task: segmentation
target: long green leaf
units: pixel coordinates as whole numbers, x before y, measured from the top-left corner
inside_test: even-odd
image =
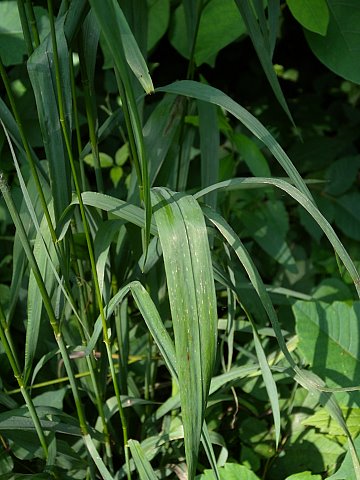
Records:
[[[265,127],[249,112],[224,93],[216,88],[193,81],[183,80],[171,84],[157,89],[157,91],[167,92],[190,97],[217,105],[223,108],[240,120],[251,132],[265,144],[284,169],[290,178],[302,193],[311,201],[312,197],[308,188],[295,167],[287,155],[279,144]]]
[[[90,0],[90,3],[95,12],[96,16],[113,57],[115,63],[120,71],[124,69],[119,56],[118,45],[123,45],[126,60],[128,64],[147,94],[152,93],[154,90],[151,78],[145,61],[134,37],[130,29],[126,19],[118,3],[114,0]]]
[[[199,198],[214,190],[225,189],[227,190],[243,188],[257,188],[269,185],[274,186],[286,192],[300,204],[314,219],[323,231],[346,268],[353,280],[355,286],[360,298],[360,275],[349,255],[331,226],[319,210],[307,196],[292,185],[282,179],[268,178],[238,178],[222,182],[202,190],[195,195],[195,198]]]
[[[128,444],[136,467],[139,474],[141,480],[157,480],[157,476],[152,468],[150,463],[147,459],[143,450],[139,442],[135,440],[129,440]]]
[[[251,4],[251,0],[235,0],[239,10],[246,25],[249,34],[255,49],[264,71],[277,99],[290,120],[294,123],[289,109],[274,69],[272,62],[272,53],[270,45],[269,35],[267,31],[267,27],[264,12],[263,14],[264,8],[261,1],[261,12],[259,7],[257,11],[259,22],[257,19]],[[269,3],[268,8],[274,10],[278,15],[280,12],[279,5],[279,0],[275,3]],[[275,23],[274,20],[271,24],[271,28],[274,28]],[[277,32],[272,31],[271,36],[273,37]]]
[[[51,39],[47,37],[29,58],[27,65],[29,75],[35,97],[46,156],[49,164],[49,171],[51,179],[51,185],[54,204],[55,217],[57,220],[70,201],[71,186],[70,181],[71,177],[69,165],[64,152],[64,147],[58,111],[57,97],[54,78],[53,61],[53,52]],[[64,19],[60,19],[56,24],[56,31],[59,61],[60,65],[60,80],[64,97],[65,116],[68,123],[68,132],[71,128],[72,108],[71,89],[67,88],[70,83],[69,58],[68,47],[64,32]]]
[[[193,479],[196,471],[197,458],[204,415],[216,352],[217,324],[216,300],[209,245],[203,215],[196,201],[190,196],[175,194],[164,189],[152,189],[153,206],[163,253],[174,332],[183,425],[184,425],[185,448],[189,479]]]

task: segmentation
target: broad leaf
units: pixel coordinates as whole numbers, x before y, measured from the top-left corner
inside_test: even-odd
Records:
[[[299,347],[307,361],[313,367],[313,371],[323,378],[327,378],[331,384],[340,387],[352,387],[358,385],[357,373],[360,366],[360,328],[359,324],[360,312],[360,302],[356,302],[352,305],[342,302],[335,302],[331,304],[327,304],[320,302],[311,302],[297,301],[293,307],[296,323],[296,327],[299,338]],[[360,394],[351,394],[357,395],[358,399]]]
[[[311,426],[315,427],[323,433],[330,435],[337,435],[342,436],[344,433],[337,423],[336,423],[325,409],[320,409],[313,415],[307,418],[302,422],[304,425]],[[359,435],[360,431],[360,408],[349,408],[343,407],[342,409],[343,415],[346,420],[347,425],[351,435],[355,438]]]
[[[195,61],[198,66],[206,62],[213,66],[215,62],[216,55],[221,49],[239,37],[246,34],[246,28],[233,0],[210,0],[206,5],[201,16],[198,34],[195,49]],[[171,36],[170,40],[173,46],[185,57],[189,59],[190,53],[188,47],[184,8],[181,3],[175,13],[175,19],[174,30]]]
[[[259,480],[259,477],[245,466],[233,463],[226,463],[223,468],[219,468],[220,478],[222,480]],[[197,480],[215,480],[215,474],[210,470],[206,470],[205,473],[197,477]]]
[[[355,83],[360,83],[360,64],[359,49],[360,27],[360,5],[358,0],[348,0],[345,2],[337,0],[327,0],[327,4],[330,12],[330,17],[327,34],[324,36],[311,32],[305,30],[305,36],[314,54],[331,70],[343,77]]]
[[[287,0],[288,6],[292,14],[303,27],[312,32],[322,35],[326,35],[329,19],[329,9],[326,0]]]

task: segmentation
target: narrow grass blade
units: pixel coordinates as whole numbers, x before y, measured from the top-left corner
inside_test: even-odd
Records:
[[[199,117],[199,124],[201,159],[201,184],[202,188],[218,182],[219,162],[219,149],[220,139],[217,115],[217,107],[213,104],[201,101],[197,102]],[[214,191],[203,200],[212,208],[216,208],[216,195]]]
[[[166,95],[159,103],[151,114],[145,125],[143,130],[144,136],[144,143],[146,148],[149,153],[149,176],[151,185],[153,185],[162,166],[168,152],[174,141],[175,135],[179,129],[181,117],[183,111],[181,99],[171,95]]]
[[[265,21],[265,17],[263,13],[263,6],[261,3],[262,11],[262,15],[259,15],[259,20],[263,20],[262,25],[258,23],[256,16],[251,4],[251,0],[235,0],[246,26],[255,49],[264,71],[273,90],[277,99],[285,112],[293,124],[294,124],[291,114],[282,91],[272,63],[272,52],[270,48],[270,42],[264,25]],[[273,2],[267,6],[273,8],[276,12],[280,12],[276,5]],[[272,37],[277,34],[272,31],[271,33]],[[274,28],[274,23],[273,21],[270,28]]]
[[[177,380],[178,378],[176,358],[174,345],[168,333],[150,296],[143,286],[138,282],[131,282],[130,288],[135,301],[162,355],[166,365],[173,377]]]
[[[145,455],[140,443],[135,440],[129,440],[128,444],[137,470],[139,474],[141,480],[157,480],[158,477],[156,475]]]
[[[217,326],[216,300],[210,252],[204,218],[200,208],[193,197],[175,194],[164,189],[152,189],[153,206],[163,253],[175,339],[176,357],[178,370],[182,417],[184,427],[185,447],[189,479],[195,478],[197,458],[204,415],[215,358],[216,350]]]
[[[105,299],[108,297],[105,294],[105,276],[106,266],[108,262],[108,255],[110,248],[112,242],[114,237],[119,230],[123,222],[120,220],[109,220],[102,223],[101,228],[97,232],[94,241],[94,251],[96,262],[96,269],[99,283],[99,287],[102,294]]]
[[[298,202],[315,220],[325,234],[350,275],[360,298],[360,275],[346,250],[342,244],[334,230],[319,210],[307,196],[285,180],[272,178],[238,178],[222,182],[202,190],[195,195],[195,198],[199,198],[214,190],[226,190],[257,187],[260,188],[268,185],[276,187],[284,191]]]
[[[121,73],[123,69],[122,61],[120,57],[118,46],[122,44],[127,62],[130,67],[147,94],[154,92],[153,84],[145,61],[123,13],[118,3],[114,0],[90,0],[90,4],[94,10],[102,31],[113,57],[115,64]]]
[[[215,455],[212,446],[212,444],[208,428],[206,422],[204,421],[202,432],[201,440],[205,451],[209,460],[212,470],[215,476],[216,480],[220,480],[220,475],[219,473]]]
[[[40,336],[42,319],[43,301],[41,295],[38,294],[38,289],[37,282],[32,271],[31,271],[28,285],[27,322],[25,346],[25,354],[24,377],[26,383],[32,368],[32,366]],[[55,278],[49,261],[49,257],[44,253],[44,243],[53,262],[53,267],[58,268],[58,263],[54,246],[52,242],[51,237],[46,218],[44,216],[40,226],[40,230],[36,238],[33,252],[41,274],[44,279],[45,285],[48,292],[52,291],[55,282]]]
[[[249,112],[224,93],[216,88],[193,81],[183,80],[171,84],[156,90],[190,97],[217,105],[223,108],[233,115],[239,120],[258,138],[265,144],[286,172],[290,178],[302,193],[310,200],[312,200],[311,193],[295,167],[287,155],[282,148],[266,128]]]
[[[278,447],[280,439],[280,409],[277,388],[272,374],[264,351],[258,334],[256,326],[251,318],[251,324],[252,324],[254,342],[257,356],[261,370],[264,382],[269,398],[272,409],[272,413],[274,421],[275,433],[276,447]],[[250,319],[249,315],[248,318]]]
[[[137,206],[119,199],[107,195],[94,192],[84,192],[82,195],[84,205],[91,206],[110,213],[117,217],[140,227],[143,228],[145,224],[144,217],[144,210]],[[74,197],[71,203],[64,212],[58,224],[56,231],[59,239],[63,238],[69,228],[71,219],[73,214],[74,206],[79,204],[78,199]],[[150,225],[150,232],[155,235],[157,231],[155,222],[153,219]]]
[[[83,436],[84,440],[84,441],[91,456],[94,462],[102,476],[103,480],[113,480],[113,478],[105,465],[98,452],[96,448],[93,440],[89,434]]]
[[[51,40],[48,36],[35,51],[29,59],[27,65],[29,75],[35,97],[40,125],[50,172],[52,193],[54,204],[55,217],[57,220],[70,201],[71,186],[70,182],[71,176],[68,162],[65,156],[61,128],[59,119],[56,90],[53,79],[55,74],[53,70],[53,57]],[[72,108],[71,89],[67,88],[70,83],[69,56],[67,43],[65,38],[62,20],[56,23],[56,30],[60,68],[61,81],[64,98],[66,117],[68,124],[68,130],[70,132]]]

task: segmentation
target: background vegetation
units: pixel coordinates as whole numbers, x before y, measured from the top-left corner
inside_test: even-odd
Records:
[[[250,0],[72,0],[54,1],[4,0],[0,3],[0,53],[1,57],[0,142],[0,479],[152,479],[161,478],[273,480],[360,479],[359,444],[360,290],[359,96],[360,70],[359,58],[360,10],[357,0],[268,1]]]

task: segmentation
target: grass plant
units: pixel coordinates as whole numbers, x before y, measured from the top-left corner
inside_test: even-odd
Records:
[[[344,464],[354,479],[360,480],[359,445],[346,419],[360,408],[355,375],[360,356],[360,348],[350,346],[351,330],[346,318],[341,318],[342,332],[331,325],[313,279],[310,289],[301,283],[305,252],[298,229],[305,214],[312,246],[318,234],[327,257],[318,261],[317,279],[324,279],[332,261],[332,280],[337,289],[330,297],[351,308],[349,319],[359,313],[360,277],[356,263],[340,239],[339,228],[317,207],[317,188],[323,188],[323,178],[305,179],[278,141],[278,136],[247,109],[197,74],[198,54],[210,2],[185,0],[177,5],[177,28],[182,28],[188,60],[185,79],[154,86],[148,59],[160,38],[153,14],[164,20],[171,7],[168,1],[73,0],[38,2],[20,0],[5,3],[21,24],[25,62],[23,66],[0,61],[4,97],[0,102],[0,119],[4,135],[0,155],[3,224],[1,242],[10,259],[9,275],[0,280],[0,440],[0,480],[33,478],[78,479],[236,478],[259,479],[290,478],[288,466],[280,463],[297,442],[295,410],[324,411],[336,421],[341,433],[334,437],[322,426],[337,456],[319,472],[333,474],[348,446],[349,455]],[[266,76],[291,130],[295,124],[272,63],[281,2],[268,2],[267,16],[261,2],[235,1]],[[311,351],[301,336],[301,304],[317,302],[319,337],[324,334],[329,343]],[[22,82],[36,115],[36,133],[23,121],[24,111],[15,88],[17,80]],[[333,372],[327,364],[339,349],[354,362]],[[301,479],[318,478],[319,468],[307,477],[306,468],[296,467]]]

